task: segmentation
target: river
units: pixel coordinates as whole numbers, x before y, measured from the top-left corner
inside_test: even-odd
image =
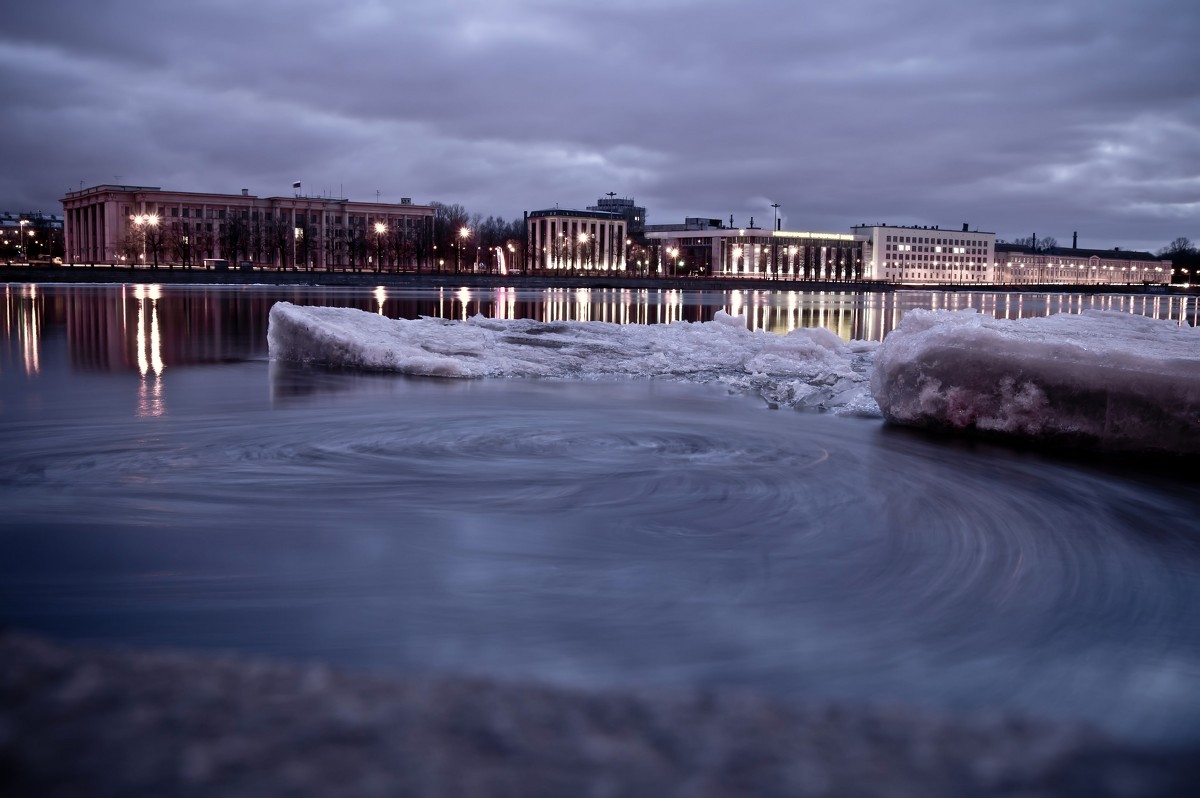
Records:
[[[912,307],[970,307],[1011,317],[1102,306],[1195,324],[1195,302],[1164,296],[578,291],[404,291],[316,288],[7,285],[0,361],[0,624],[78,641],[228,651],[397,672],[453,672],[590,687],[745,687],[793,700],[870,701],[960,711],[1007,711],[1091,723],[1126,739],[1179,742],[1200,740],[1200,488],[1182,461],[1099,461],[1034,449],[926,436],[867,419],[768,409],[761,401],[715,388],[658,381],[438,380],[302,368],[268,361],[266,320],[272,302],[347,305],[395,317],[475,315],[647,323],[708,320],[721,308],[773,332],[821,323],[846,338],[881,338]]]

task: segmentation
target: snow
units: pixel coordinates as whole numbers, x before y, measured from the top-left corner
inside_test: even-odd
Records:
[[[826,410],[840,415],[879,416],[898,424],[1056,440],[1109,449],[1200,453],[1200,331],[1128,313],[1095,311],[1004,321],[972,311],[909,311],[883,344],[861,341],[845,343],[825,328],[798,329],[782,335],[747,329],[745,319],[719,311],[712,322],[656,325],[488,319],[480,315],[460,322],[433,318],[397,321],[356,309],[295,306],[282,301],[271,309],[268,339],[273,359],[410,374],[461,378],[514,377],[589,379],[624,376],[715,383],[758,395],[773,406]]]
[[[749,330],[744,319],[719,311],[712,322],[656,325],[622,325],[606,322],[540,322],[532,320],[498,320],[477,316],[460,322],[426,317],[413,320],[394,320],[356,309],[299,306],[281,301],[272,307],[267,338],[272,359],[410,374],[461,378],[524,377],[592,379],[618,376],[672,379],[725,385],[732,390],[756,393],[771,405],[826,410],[842,415],[879,416],[879,409],[869,393],[870,361],[877,344],[869,342],[846,343],[825,328],[797,329],[785,335]]]
[[[971,430],[1044,440],[1049,439],[1114,450],[1150,450],[1200,454],[1200,333],[1194,328],[1126,313],[1094,311],[1015,320],[1000,320],[970,311],[955,312],[915,310],[909,312],[876,352],[871,388],[885,418],[895,423],[956,430]]]

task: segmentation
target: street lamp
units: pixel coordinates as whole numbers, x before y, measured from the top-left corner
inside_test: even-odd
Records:
[[[588,244],[589,240],[588,234],[584,232],[580,232],[577,237],[578,244],[580,245],[579,250],[577,253],[576,264],[577,268],[582,266],[583,258],[583,247]],[[589,254],[589,260],[590,258],[590,252]]]
[[[380,273],[382,262],[381,254],[382,248],[382,238],[387,232],[388,228],[385,222],[376,222],[374,225],[374,231],[376,235],[377,248],[376,261],[376,271]]]
[[[458,232],[458,241],[456,244],[456,252],[455,271],[456,275],[460,271],[461,251],[463,246],[471,233],[470,229],[466,226],[462,226]]]
[[[20,257],[27,262],[28,260],[28,250],[24,242],[24,227],[30,223],[30,221],[22,218],[19,222],[19,226],[17,243],[18,247],[18,257]]]

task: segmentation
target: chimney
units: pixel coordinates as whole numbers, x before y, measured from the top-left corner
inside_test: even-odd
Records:
[[[1077,249],[1077,231],[1074,231],[1072,239],[1072,248],[1073,250]]]
[[[968,225],[968,223],[963,223],[962,228],[962,232],[969,232]]]
[[[1036,250],[1037,248],[1037,238],[1036,233],[1033,233],[1031,237],[1032,243],[1032,249]]]

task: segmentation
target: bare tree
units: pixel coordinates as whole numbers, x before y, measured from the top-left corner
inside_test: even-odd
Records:
[[[1161,257],[1168,257],[1172,256],[1193,254],[1197,251],[1188,237],[1178,237],[1166,246],[1158,250],[1157,254]]]
[[[167,231],[166,247],[173,259],[178,262],[185,268],[191,268],[193,243],[185,222],[175,221],[170,226]]]

